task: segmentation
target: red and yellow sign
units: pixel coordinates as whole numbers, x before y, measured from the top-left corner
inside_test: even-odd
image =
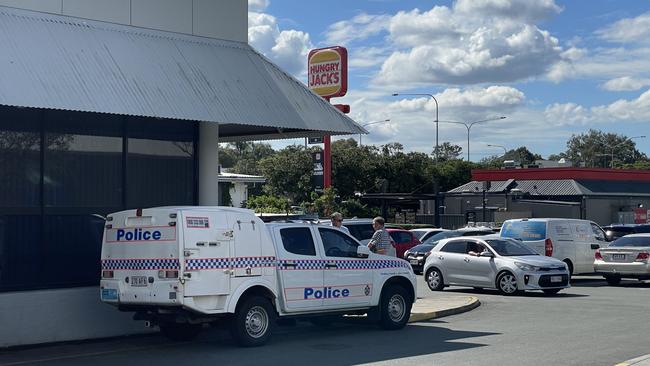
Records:
[[[321,96],[327,98],[344,96],[347,91],[347,52],[346,48],[337,46],[311,50],[308,57],[308,86],[312,91]]]

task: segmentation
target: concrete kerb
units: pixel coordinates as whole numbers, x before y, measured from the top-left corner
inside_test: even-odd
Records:
[[[615,366],[650,366],[650,354],[648,354],[636,358],[625,361],[621,363],[616,364]]]
[[[447,316],[454,315],[469,311],[481,305],[478,298],[474,296],[460,296],[449,299],[446,299],[441,306],[439,299],[418,299],[411,312],[409,323],[417,322],[435,319]]]

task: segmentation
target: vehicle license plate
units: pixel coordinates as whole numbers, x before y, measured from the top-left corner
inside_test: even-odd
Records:
[[[550,280],[553,284],[554,283],[562,282],[562,276],[551,276]]]
[[[132,287],[146,287],[148,283],[147,281],[147,277],[145,276],[131,276],[130,281]]]
[[[625,254],[612,254],[612,259],[615,260],[625,260]]]
[[[101,298],[104,300],[118,300],[118,294],[116,289],[102,289],[101,292]]]
[[[410,262],[411,264],[415,264],[415,265],[419,264],[419,261],[416,259],[411,259]]]

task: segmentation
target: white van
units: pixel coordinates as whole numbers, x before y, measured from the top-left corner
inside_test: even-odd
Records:
[[[553,257],[561,260],[566,263],[571,274],[589,274],[594,273],[594,259],[596,250],[607,246],[606,233],[595,223],[587,220],[556,218],[533,218],[529,219],[515,219],[504,221],[499,236],[514,238],[521,240],[539,254]]]

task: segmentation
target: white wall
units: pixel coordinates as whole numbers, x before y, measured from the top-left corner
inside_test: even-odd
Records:
[[[119,312],[115,307],[100,302],[99,287],[86,287],[83,288],[0,293],[0,347],[95,338],[150,332],[152,331],[144,327],[144,322],[132,320],[132,313]]]
[[[230,189],[230,193],[232,201],[232,207],[241,207],[243,201],[247,200],[247,189],[248,187],[246,183],[239,182],[235,182]]]
[[[247,42],[247,14],[248,4],[247,0],[100,0],[0,0],[0,5],[51,13],[154,29],[243,42]]]

